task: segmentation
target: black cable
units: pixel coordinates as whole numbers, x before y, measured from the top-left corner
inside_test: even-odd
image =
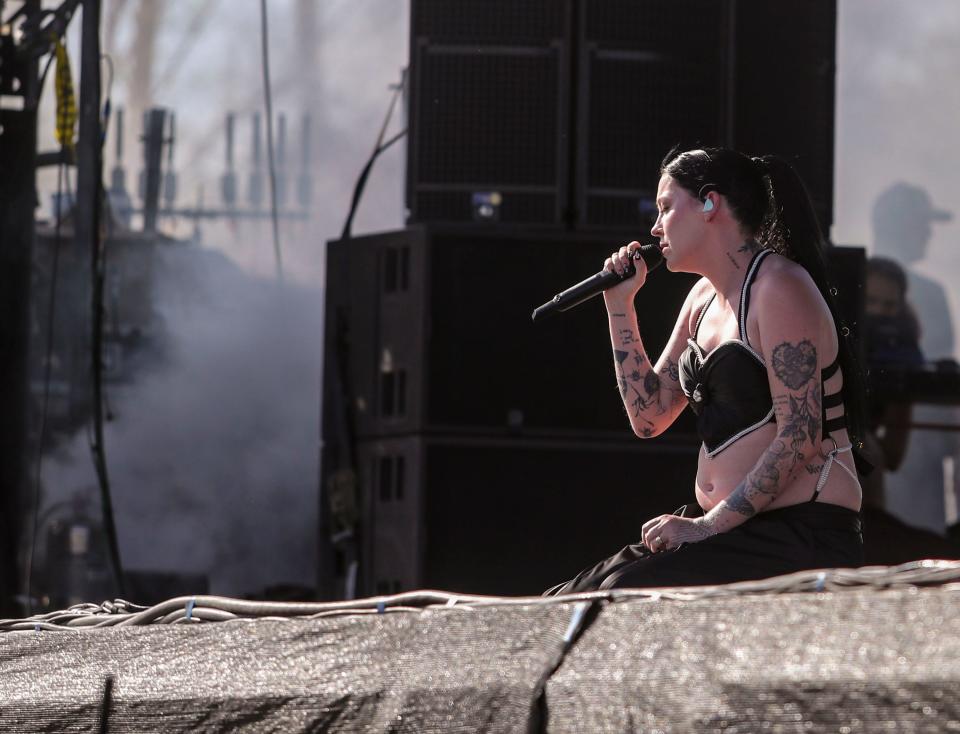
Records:
[[[355,185],[349,211],[341,235],[341,239],[349,239],[352,235],[352,223],[368,178],[377,157],[394,143],[405,135],[407,131],[403,130],[385,143],[383,141],[396,103],[404,88],[404,84],[400,83],[397,87],[391,100],[371,155],[361,172]]]
[[[349,212],[341,235],[341,239],[349,239],[352,235],[352,223],[368,178],[374,163],[381,153],[388,149],[394,143],[406,135],[407,131],[403,130],[397,134],[381,146],[375,149],[373,153],[361,172],[354,189]]]
[[[33,597],[33,566],[36,549],[36,540],[39,529],[40,499],[43,453],[45,446],[49,399],[52,370],[52,361],[55,327],[55,314],[61,238],[63,184],[65,164],[61,162],[58,166],[57,189],[57,206],[54,239],[54,250],[51,266],[47,321],[46,327],[47,339],[44,364],[44,377],[34,483],[33,510],[33,518],[26,562],[25,574],[27,582],[27,603],[28,613],[32,613]]]
[[[268,166],[271,200],[271,215],[273,240],[277,277],[279,281],[283,279],[282,261],[279,237],[279,227],[277,207],[276,176],[274,160],[272,118],[273,120],[272,101],[269,66],[269,42],[267,10],[266,0],[261,0],[261,36],[263,81],[266,112],[266,126]]]
[[[103,319],[104,306],[103,302],[106,265],[106,249],[100,226],[100,219],[104,189],[102,179],[102,154],[103,140],[101,136],[95,151],[95,181],[91,213],[93,238],[91,250],[92,284],[92,349],[94,438],[91,448],[94,464],[100,487],[104,530],[107,540],[115,582],[121,596],[125,594],[125,585],[114,518],[108,469],[104,446],[104,429],[103,361],[102,357],[104,324]]]

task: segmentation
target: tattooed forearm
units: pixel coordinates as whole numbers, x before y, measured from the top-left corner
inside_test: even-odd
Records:
[[[678,363],[667,357],[664,362],[664,367],[669,378],[679,384],[679,368]]]
[[[724,532],[735,527],[764,509],[772,502],[783,488],[782,475],[783,465],[791,456],[791,451],[781,439],[775,439],[749,474],[726,498],[719,503],[706,515],[704,520],[714,532]]]
[[[616,372],[618,381],[618,385],[621,398],[625,400],[628,392],[628,387],[624,373],[623,364],[629,355],[629,353],[621,350],[614,350],[614,352],[616,363]]]
[[[632,329],[619,329],[619,335],[620,341],[623,346],[628,346],[626,345],[637,343],[637,339]]]
[[[789,451],[781,439],[775,439],[752,473],[744,480],[748,490],[745,496],[754,497],[761,495],[777,496],[780,488],[781,475],[779,465],[784,457],[788,455]]]
[[[657,415],[663,414],[666,410],[660,402],[660,380],[655,371],[649,370],[641,377],[639,370],[635,370],[631,375],[634,391],[636,396],[632,403],[635,417],[640,417],[642,412],[652,406],[656,406]],[[642,380],[643,393],[635,387],[636,383]]]
[[[746,496],[746,482],[739,485],[726,499],[721,502],[719,506],[722,506],[747,518],[751,517],[756,514],[756,510]]]
[[[673,544],[677,545],[685,543],[697,542],[704,540],[717,532],[709,521],[705,517],[701,517],[689,524],[685,524],[679,527],[674,536],[673,540]]]
[[[667,358],[665,365],[654,367],[644,349],[634,314],[627,311],[628,318],[626,322],[620,320],[621,313],[610,313],[610,333],[613,349],[618,390],[635,433],[641,436],[653,436],[665,427],[657,419],[667,413],[684,399],[679,384],[679,372],[677,363]]]

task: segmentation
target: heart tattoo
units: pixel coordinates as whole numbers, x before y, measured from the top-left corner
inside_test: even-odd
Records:
[[[815,346],[808,340],[804,339],[796,345],[784,342],[773,349],[773,369],[778,378],[791,389],[796,390],[802,388],[815,374],[817,363],[817,355]]]

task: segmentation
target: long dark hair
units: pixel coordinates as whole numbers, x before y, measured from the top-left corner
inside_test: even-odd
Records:
[[[674,147],[661,162],[660,173],[669,175],[694,196],[703,201],[711,189],[722,194],[746,236],[799,264],[808,272],[827,304],[837,330],[840,364],[844,378],[842,390],[849,431],[855,447],[862,448],[865,397],[863,377],[854,346],[854,334],[841,317],[837,304],[838,289],[832,279],[825,254],[826,245],[806,187],[791,165],[780,157],[769,155],[752,158],[726,147],[684,151]]]

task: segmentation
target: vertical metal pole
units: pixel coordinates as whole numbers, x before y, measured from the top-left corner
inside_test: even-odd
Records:
[[[0,178],[0,407],[0,505],[0,614],[8,617],[21,614],[15,598],[20,586],[17,560],[20,536],[22,501],[28,475],[27,455],[29,343],[31,263],[34,237],[34,213],[37,205],[35,183],[37,109],[38,101],[38,65],[34,60],[11,70],[12,57],[6,57],[2,76],[7,80],[16,73],[24,102],[23,109],[0,109],[0,159],[3,163],[3,174]],[[40,10],[39,0],[30,0],[27,4],[27,15],[35,17]]]
[[[145,173],[144,196],[144,219],[143,226],[144,232],[152,233],[156,231],[161,183],[161,170],[166,110],[155,107],[144,114],[144,159]]]
[[[82,0],[81,66],[77,155],[77,205],[75,209],[75,233],[78,249],[87,248],[91,255],[92,288],[91,293],[92,310],[90,323],[93,384],[92,395],[94,423],[94,462],[100,485],[103,519],[117,591],[122,595],[124,585],[112,509],[107,468],[104,449],[102,378],[102,320],[104,273],[105,262],[100,225],[103,192],[102,181],[102,137],[100,115],[101,81],[100,66],[100,28],[101,0]]]

